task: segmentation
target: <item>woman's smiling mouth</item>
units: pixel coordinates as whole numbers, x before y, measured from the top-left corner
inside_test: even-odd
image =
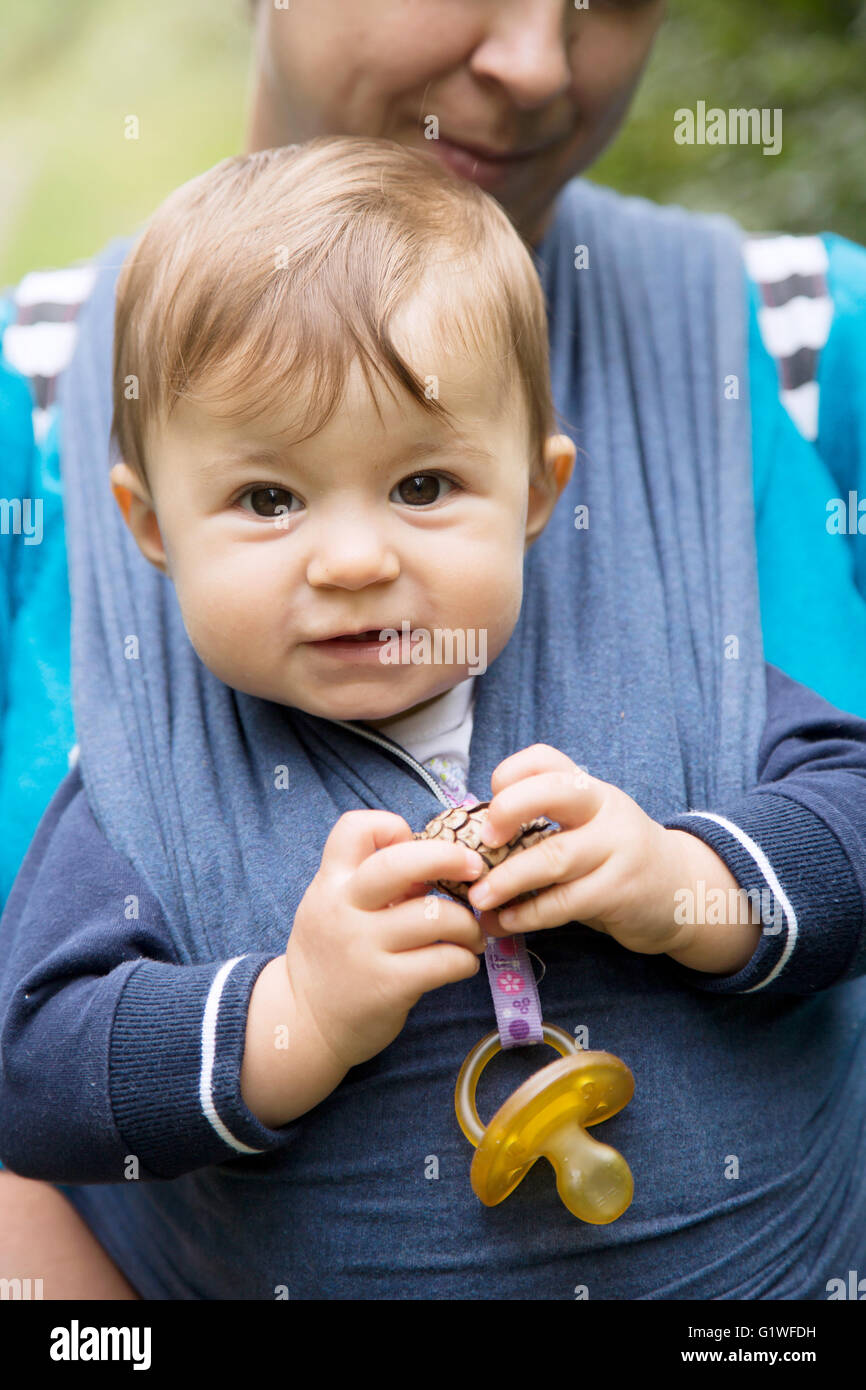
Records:
[[[525,152],[496,154],[456,143],[441,135],[438,139],[430,142],[430,148],[450,170],[488,190],[497,188],[507,181],[512,171],[527,164],[550,146],[542,146]]]

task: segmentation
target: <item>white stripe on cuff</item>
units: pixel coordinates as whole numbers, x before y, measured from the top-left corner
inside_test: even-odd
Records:
[[[787,929],[787,938],[784,950],[780,959],[765,979],[758,984],[739,993],[750,993],[762,989],[779,975],[792,955],[798,935],[798,925],[795,911],[783,889],[773,868],[761,847],[742,829],[722,816],[714,813],[695,811],[691,811],[687,814],[708,819],[720,825],[738,840],[753,858],[775,896],[781,904],[785,913]]]
[[[203,1113],[221,1139],[239,1153],[253,1154],[265,1151],[246,1145],[234,1138],[217,1113],[214,1105],[212,1087],[216,1040],[216,1030],[219,1006],[226,979],[233,968],[245,956],[239,956],[224,963],[213,980],[205,1006],[202,1028],[202,1066],[200,1078],[200,1099]]]

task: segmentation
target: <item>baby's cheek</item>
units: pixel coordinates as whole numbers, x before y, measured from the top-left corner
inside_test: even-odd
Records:
[[[522,598],[522,553],[512,554],[507,551],[492,550],[488,553],[473,555],[473,563],[462,572],[456,596],[457,602],[474,621],[471,625],[487,627],[491,638],[506,628],[510,633],[519,615]]]
[[[236,583],[228,583],[211,567],[188,576],[176,585],[180,607],[188,637],[203,663],[222,679],[231,684],[231,673],[239,667],[249,667],[261,645],[258,623],[265,609],[250,601],[248,593]]]

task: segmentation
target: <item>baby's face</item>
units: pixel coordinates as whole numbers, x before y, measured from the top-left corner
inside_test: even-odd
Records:
[[[551,441],[551,484],[530,488],[526,425],[516,391],[509,395],[509,409],[497,412],[493,384],[463,359],[440,366],[440,399],[454,415],[456,435],[395,387],[394,396],[376,382],[380,421],[358,362],[353,362],[344,399],[323,429],[300,445],[281,446],[278,437],[287,423],[270,417],[251,430],[182,400],[148,452],[150,495],[122,463],[112,473],[115,495],[146,556],[171,576],[191,643],[206,666],[230,687],[330,719],[382,720],[425,702],[474,673],[481,652],[489,665],[505,647],[520,613],[524,548],[545,524],[570,471],[574,447],[561,435]],[[385,645],[340,640],[340,634],[389,630],[430,633],[430,661],[385,662]],[[463,632],[463,643],[441,641],[436,659],[435,629]],[[139,495],[130,512],[125,486]]]

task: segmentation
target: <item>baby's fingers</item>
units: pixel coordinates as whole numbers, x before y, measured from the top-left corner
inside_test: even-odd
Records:
[[[482,954],[485,947],[485,938],[481,926],[469,909],[450,899],[429,894],[379,911],[373,919],[378,944],[387,951],[399,953],[445,941],[462,946],[476,954]]]
[[[335,823],[326,841],[321,858],[321,867],[324,872],[351,872],[377,851],[391,845],[412,840],[412,832],[406,821],[397,814],[382,810],[353,810],[342,814]]]
[[[349,903],[362,910],[376,911],[401,901],[406,897],[426,892],[428,883],[439,880],[456,881],[475,880],[484,868],[480,855],[457,842],[414,840],[390,845],[369,856],[353,874],[349,892]]]
[[[574,831],[561,831],[542,840],[530,848],[511,855],[469,890],[470,905],[477,910],[495,910],[519,895],[584,878],[608,858],[609,848],[588,827]]]
[[[447,941],[396,954],[392,959],[392,969],[399,982],[399,988],[409,1003],[413,1003],[423,994],[433,989],[468,979],[479,972],[481,965],[480,957],[468,950]]]
[[[527,747],[508,757],[498,764],[491,777],[491,792],[494,797],[504,788],[521,779],[546,772],[565,772],[573,775],[583,771],[565,754],[550,745],[538,743]]]
[[[528,775],[497,791],[490,803],[482,833],[482,840],[489,846],[501,846],[519,832],[520,826],[542,816],[557,822],[563,830],[575,829],[591,821],[601,807],[606,785],[579,770],[564,772],[560,770]]]
[[[508,934],[517,934],[557,926],[576,921],[599,932],[617,935],[610,929],[622,910],[623,889],[621,882],[607,861],[579,880],[554,884],[533,897],[500,913],[500,923]]]

